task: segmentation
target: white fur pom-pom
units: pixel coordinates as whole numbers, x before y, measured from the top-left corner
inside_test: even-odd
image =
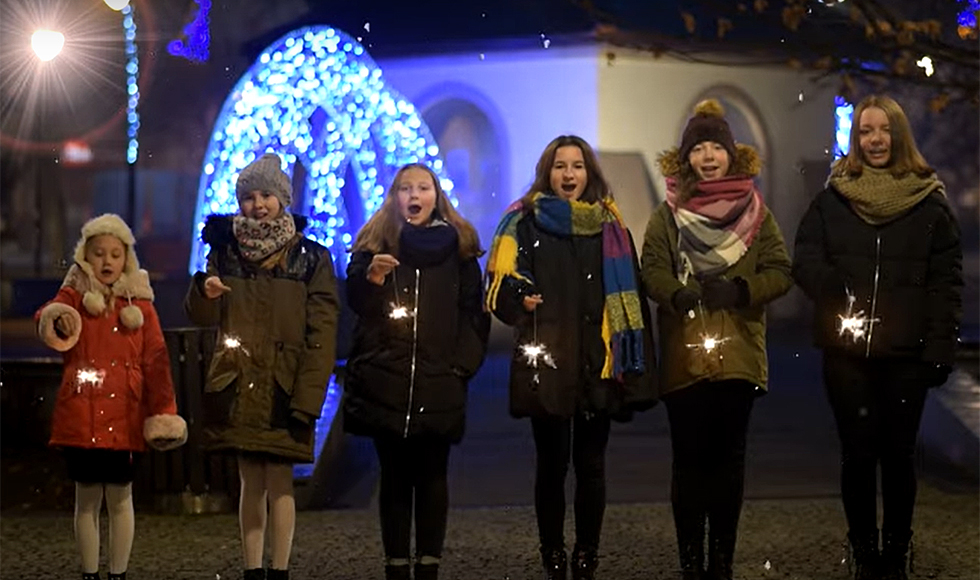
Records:
[[[92,291],[88,291],[84,293],[83,300],[83,304],[87,312],[92,315],[98,316],[104,313],[106,308],[106,304],[105,297],[100,292]]]
[[[137,306],[131,304],[124,307],[120,312],[120,320],[122,321],[123,325],[132,330],[139,328],[143,325],[144,319],[142,312]]]

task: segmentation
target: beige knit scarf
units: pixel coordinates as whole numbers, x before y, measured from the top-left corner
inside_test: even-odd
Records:
[[[880,225],[891,221],[903,215],[933,192],[937,190],[945,195],[943,184],[934,173],[924,178],[910,172],[901,177],[894,177],[888,169],[870,167],[866,165],[859,176],[852,176],[840,169],[834,171],[828,182],[849,201],[851,206],[861,219],[872,225]]]

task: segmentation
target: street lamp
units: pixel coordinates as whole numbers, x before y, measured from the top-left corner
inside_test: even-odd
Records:
[[[115,11],[120,11],[130,4],[130,0],[104,0],[105,4]]]
[[[64,37],[62,33],[55,31],[42,29],[34,32],[31,38],[31,47],[40,60],[46,62],[55,58],[61,51],[64,45]]]

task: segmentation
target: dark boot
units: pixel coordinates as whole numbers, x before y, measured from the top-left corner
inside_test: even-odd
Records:
[[[598,557],[596,549],[587,548],[583,548],[576,546],[572,555],[571,568],[573,580],[594,580],[595,576],[595,571],[598,565]]]
[[[98,572],[94,573],[83,573],[82,576],[82,580],[101,580],[100,576]]]
[[[854,564],[853,571],[855,580],[878,580],[879,555],[878,546],[878,529],[867,532],[856,532],[852,531],[847,534],[853,555],[852,560]]]
[[[566,580],[568,567],[567,556],[563,548],[549,549],[541,547],[542,562],[545,570],[545,578],[548,580]]]
[[[908,580],[907,565],[911,563],[907,561],[912,533],[910,530],[898,533],[885,530],[882,539],[883,543],[881,557],[881,578],[885,580]]]
[[[733,561],[736,538],[735,533],[721,533],[715,534],[709,532],[708,561],[708,568],[705,577],[710,580],[732,580],[733,574]]]
[[[414,567],[414,576],[415,580],[437,580],[438,578],[439,564],[435,563],[429,563],[425,564],[421,563],[416,563]]]
[[[289,580],[289,570],[279,570],[270,568],[267,570],[266,577],[267,580]]]
[[[409,564],[395,565],[389,564],[385,566],[385,580],[411,580],[410,568]]]
[[[126,580],[126,572],[121,572],[123,573],[116,574],[112,573],[108,573],[108,577],[107,575],[108,580]]]
[[[255,569],[247,569],[243,571],[243,580],[266,580],[266,574],[264,568],[257,568]]]
[[[699,535],[695,534],[690,537],[681,537],[683,534],[678,534],[679,553],[682,577],[683,580],[701,580],[704,568],[704,546],[703,525]]]

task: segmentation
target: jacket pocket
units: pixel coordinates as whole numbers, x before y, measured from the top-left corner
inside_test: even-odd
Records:
[[[240,364],[237,353],[229,350],[219,350],[214,353],[210,366],[207,380],[204,389],[205,393],[222,391],[234,382],[238,377],[241,371]]]
[[[301,351],[299,346],[285,343],[279,341],[276,345],[276,355],[273,372],[275,385],[273,392],[273,403],[271,411],[270,423],[271,427],[276,429],[288,427],[288,422],[291,412],[291,400],[295,389],[295,385]]]

